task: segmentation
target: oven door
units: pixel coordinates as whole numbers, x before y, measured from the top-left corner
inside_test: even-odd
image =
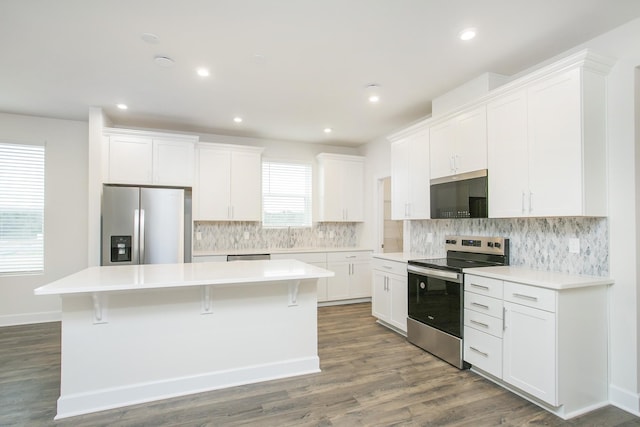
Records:
[[[457,272],[426,268],[408,265],[408,314],[409,318],[428,325],[462,339],[463,311],[463,275]]]

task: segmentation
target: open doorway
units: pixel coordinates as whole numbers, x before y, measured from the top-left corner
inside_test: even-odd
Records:
[[[380,207],[381,215],[380,227],[381,245],[381,252],[389,253],[390,252],[403,252],[403,221],[399,220],[391,220],[391,213],[392,200],[391,189],[391,177],[384,177],[379,182],[379,196],[378,200],[381,201],[382,206]]]

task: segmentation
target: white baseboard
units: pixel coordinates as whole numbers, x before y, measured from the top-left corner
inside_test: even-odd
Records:
[[[44,312],[32,313],[9,315],[0,315],[0,327],[10,326],[39,323],[43,323],[61,321],[61,311],[53,311],[51,312]]]
[[[636,416],[640,416],[640,394],[636,393],[630,392],[614,385],[609,385],[609,398],[611,405],[615,406]]]
[[[275,363],[222,371],[218,371],[160,381],[134,384],[128,386],[60,396],[58,400],[56,420],[69,417],[131,405],[219,389],[289,377],[320,372],[319,363],[318,356],[291,360]]]

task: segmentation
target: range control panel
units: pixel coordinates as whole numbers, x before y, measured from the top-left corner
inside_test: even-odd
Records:
[[[455,251],[481,253],[504,255],[508,250],[509,239],[501,237],[458,236],[445,236],[445,248],[447,251],[451,250]]]

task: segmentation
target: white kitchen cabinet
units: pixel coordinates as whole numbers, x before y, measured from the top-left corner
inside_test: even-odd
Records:
[[[194,169],[194,154],[196,137],[123,129],[105,129],[106,159],[104,165],[103,182],[113,184],[144,185],[155,185],[191,187],[193,183]]]
[[[327,297],[329,301],[333,301],[366,298],[370,298],[372,294],[371,289],[371,251],[351,251],[347,252],[329,252],[327,255],[327,269],[334,272],[336,276],[328,278],[328,293]]]
[[[427,128],[403,136],[396,140],[391,141],[391,218],[395,220],[416,219],[430,219],[429,170],[429,132]]]
[[[400,331],[405,334],[407,330],[408,298],[407,277],[406,263],[402,262],[386,260],[378,258],[374,258],[372,262],[372,315],[378,318],[381,323],[389,326]]]
[[[430,178],[433,179],[480,170],[487,169],[487,155],[486,108],[484,105],[470,111],[464,112],[456,115],[442,123],[434,125],[430,130]]]
[[[298,253],[289,252],[283,253],[271,254],[271,259],[293,259],[323,268],[323,269],[327,269],[327,253],[322,252]],[[328,299],[328,294],[327,290],[328,284],[328,278],[319,278],[317,284],[317,298],[318,302],[326,302]]]
[[[489,217],[548,216],[606,216],[605,78],[602,74],[580,67],[549,76],[527,85],[518,91],[501,96],[490,102],[487,107],[489,190],[491,197],[489,208]]]
[[[508,383],[553,406],[558,406],[556,386],[558,376],[556,360],[556,322],[555,313],[545,311],[513,303],[505,302],[505,327],[503,341],[503,380]]]
[[[318,178],[319,186],[319,221],[328,222],[362,222],[364,218],[364,158],[359,156],[351,156],[325,153],[321,153],[317,157],[319,164],[319,174]]]
[[[193,206],[193,220],[212,221],[260,221],[262,216],[261,171],[261,158],[262,148],[248,147],[219,144],[199,143],[196,152],[196,181],[194,187]]]
[[[473,370],[526,397],[535,403],[563,418],[567,419],[607,403],[608,395],[607,362],[607,290],[604,284],[588,284],[593,278],[532,271],[524,269],[522,277],[535,278],[553,286],[555,277],[560,284],[556,290],[518,282],[516,272],[508,275],[512,280],[502,280],[465,273],[464,360],[472,364]]]

